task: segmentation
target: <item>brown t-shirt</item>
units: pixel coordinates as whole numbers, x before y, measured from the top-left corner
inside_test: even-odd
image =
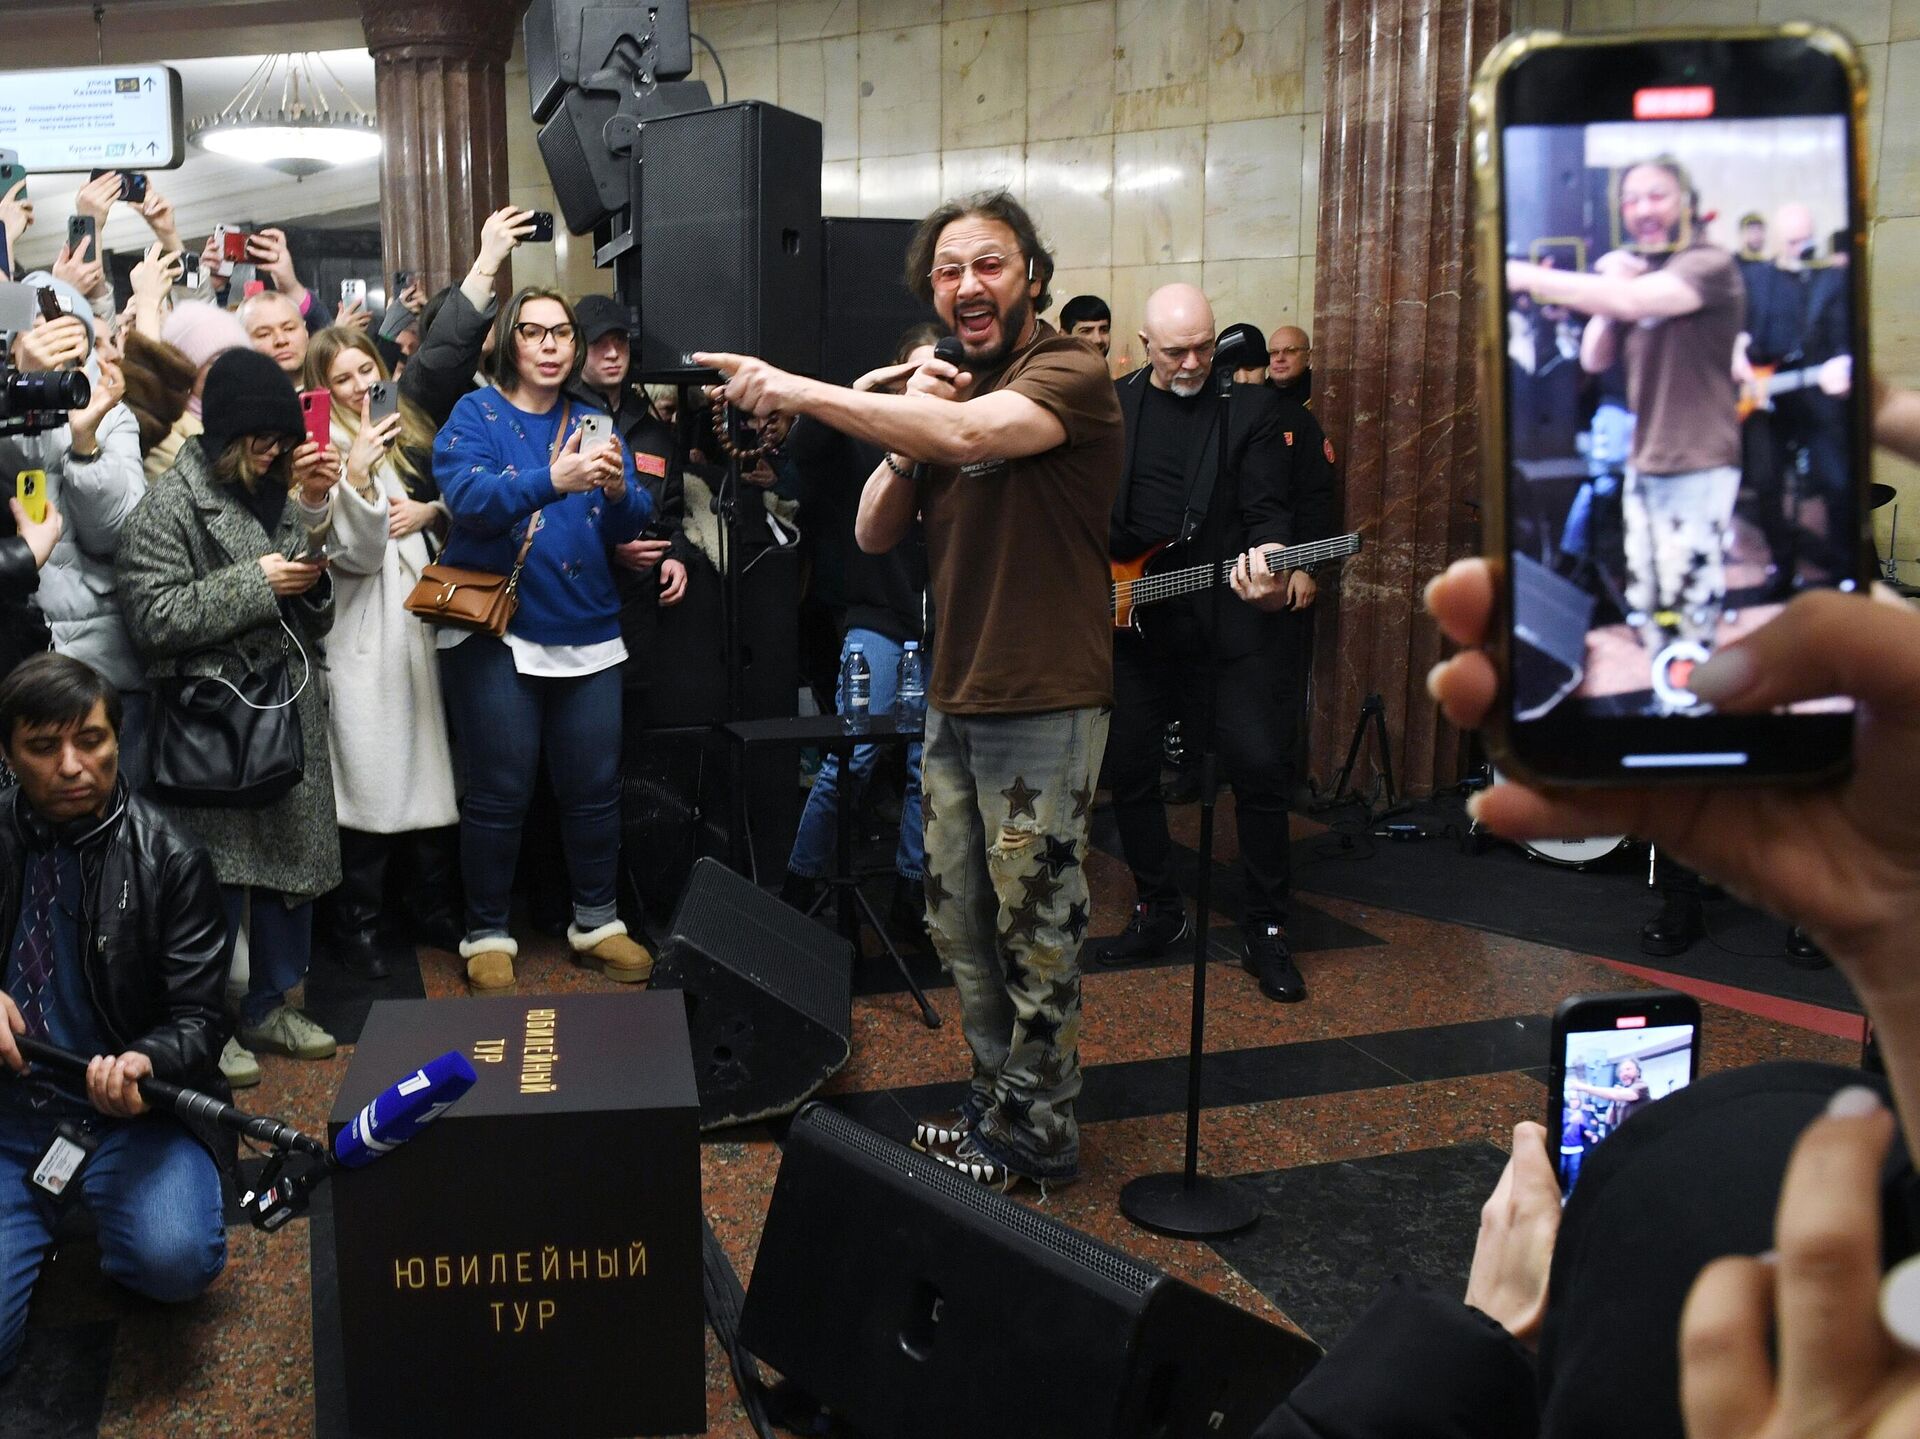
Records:
[[[1649,475],[1671,475],[1740,464],[1741,450],[1737,411],[1737,387],[1730,374],[1735,343],[1745,321],[1745,285],[1735,261],[1727,251],[1697,243],[1670,256],[1662,268],[1700,296],[1702,306],[1691,313],[1627,325],[1623,345],[1630,407],[1637,418],[1631,459],[1636,472]]]
[[[1016,390],[1054,415],[1066,430],[1065,443],[1035,456],[932,469],[920,494],[938,633],[929,699],[943,713],[1016,715],[1112,703],[1111,575],[1106,551],[1109,521],[1124,460],[1124,424],[1113,384],[1097,351],[1041,322],[1035,340],[997,371],[979,376],[973,398],[1000,390]]]

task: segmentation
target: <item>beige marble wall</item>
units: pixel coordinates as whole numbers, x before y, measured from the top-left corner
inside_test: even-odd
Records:
[[[1106,296],[1116,315],[1115,369],[1136,363],[1138,318],[1148,292],[1169,280],[1192,280],[1209,290],[1221,323],[1311,324],[1321,114],[1321,0],[699,0],[693,25],[720,53],[732,99],[761,98],[819,119],[824,127],[823,201],[829,214],[917,217],[952,193],[1004,183],[1028,204],[1056,255],[1055,305],[1082,291]],[[719,73],[696,46],[699,77],[720,97]]]
[[[1605,31],[1640,26],[1773,23],[1812,15],[1846,32],[1860,49],[1871,87],[1867,126],[1870,235],[1869,239],[1872,346],[1874,371],[1889,380],[1920,386],[1920,216],[1920,0],[1743,0],[1515,0],[1516,23]],[[1903,582],[1920,583],[1920,468],[1877,455],[1875,478],[1897,486],[1901,512],[1896,557]],[[1874,512],[1881,555],[1886,555],[1893,513],[1891,505]]]

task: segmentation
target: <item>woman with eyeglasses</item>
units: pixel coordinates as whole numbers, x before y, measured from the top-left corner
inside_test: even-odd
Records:
[[[305,470],[296,489],[290,457],[305,438],[304,420],[293,385],[269,357],[243,347],[222,354],[206,373],[202,394],[202,432],[182,446],[173,467],[150,488],[122,531],[116,561],[128,630],[152,680],[179,675],[218,675],[232,684],[284,661],[303,748],[303,774],[291,790],[263,806],[167,806],[172,817],[209,846],[228,919],[228,960],[244,917],[248,925],[249,980],[236,1034],[221,1055],[221,1070],[236,1087],[259,1081],[255,1049],[313,1060],[334,1055],[335,1038],[287,999],[309,968],[313,900],[340,882],[340,860],[328,726],[328,682],[321,647],[334,622],[334,584],[321,548],[330,536],[337,474]]]
[[[518,607],[504,639],[442,626],[438,636],[443,673],[455,721],[462,778],[461,862],[468,917],[460,952],[476,994],[511,988],[517,947],[508,927],[510,896],[523,824],[543,752],[559,808],[574,911],[567,938],[576,961],[620,982],[642,983],[651,975],[652,955],[628,934],[616,911],[622,706],[620,666],[626,657],[610,550],[637,537],[651,515],[651,501],[616,430],[592,446],[583,445],[581,422],[602,413],[564,398],[583,358],[568,301],[551,290],[526,288],[503,309],[486,370],[491,385],[461,397],[435,442],[433,471],[452,521],[443,563],[508,575],[519,561]]]

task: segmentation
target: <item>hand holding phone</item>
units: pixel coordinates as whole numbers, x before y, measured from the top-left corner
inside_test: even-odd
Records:
[[[534,211],[531,216],[532,230],[526,238],[531,243],[552,243],[554,236],[554,217],[552,212]]]
[[[99,259],[97,223],[92,215],[75,215],[70,217],[68,229],[68,251],[74,258],[81,258],[83,244],[87,245],[86,258]]]
[[[325,390],[309,390],[300,392],[299,399],[306,430],[307,440],[324,451],[331,447],[331,393]]]
[[[356,306],[365,307],[367,300],[367,285],[365,279],[348,279],[341,282],[340,297],[340,304],[343,309],[349,309]]]
[[[1791,592],[1813,586],[1857,591],[1872,578],[1866,535],[1866,376],[1848,374],[1845,395],[1819,388],[1863,333],[1864,279],[1857,265],[1810,271],[1798,255],[1800,232],[1859,234],[1866,211],[1858,186],[1860,61],[1835,32],[1785,29],[1769,34],[1594,39],[1536,35],[1498,45],[1482,70],[1473,101],[1481,274],[1486,277],[1480,390],[1488,546],[1511,627],[1493,638],[1503,695],[1488,728],[1501,768],[1532,781],[1615,786],[1836,774],[1848,761],[1854,725],[1846,704],[1825,700],[1775,714],[1726,714],[1693,688],[1691,678],[1716,652],[1772,621]],[[1791,229],[1774,261],[1743,259],[1727,218],[1761,205]],[[1774,514],[1817,491],[1824,505],[1776,527],[1735,522],[1735,503],[1744,488]],[[1734,379],[1737,341],[1756,314],[1781,314],[1746,355],[1764,393],[1743,399]],[[1800,394],[1766,424],[1775,448],[1744,443],[1749,411],[1775,391]],[[1617,549],[1585,521],[1590,502],[1620,504],[1625,534]],[[1784,539],[1809,521],[1821,527],[1811,542]]]

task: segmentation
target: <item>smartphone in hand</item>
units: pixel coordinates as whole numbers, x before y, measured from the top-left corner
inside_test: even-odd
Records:
[[[364,308],[367,300],[367,285],[365,279],[349,279],[341,282],[340,301],[343,306],[350,307],[357,305]]]
[[[331,393],[325,390],[310,390],[300,392],[299,399],[305,425],[307,439],[323,450],[331,445]]]
[[[1764,715],[1722,715],[1689,689],[1693,670],[1770,619],[1801,589],[1864,589],[1875,572],[1869,519],[1863,159],[1864,70],[1852,45],[1833,30],[1800,23],[1768,31],[1590,37],[1542,33],[1508,36],[1483,65],[1471,99],[1481,300],[1480,403],[1485,542],[1500,587],[1492,649],[1503,679],[1488,731],[1501,770],[1537,784],[1635,785],[1820,778],[1841,772],[1851,757],[1852,703],[1836,697]]]
[[[84,258],[88,260],[96,260],[100,258],[98,246],[97,224],[93,216],[73,215],[69,220],[67,241],[69,252],[79,258],[81,243],[91,241]]]
[[[22,469],[16,475],[16,494],[29,521],[39,523],[46,519],[48,511],[45,471],[41,469]]]
[[[5,199],[14,186],[26,178],[27,172],[19,162],[17,151],[4,147],[0,147],[0,199]],[[15,199],[22,200],[30,198],[27,190],[23,188]]]
[[[554,237],[554,217],[552,212],[534,211],[531,215],[532,231],[526,238],[527,243],[551,243]]]
[[[1547,1140],[1563,1194],[1571,1194],[1586,1155],[1636,1113],[1698,1077],[1701,1017],[1697,999],[1668,989],[1571,996],[1557,1008],[1552,1020],[1549,1058]]]
[[[591,413],[582,416],[579,427],[580,453],[585,454],[599,447],[613,437],[613,424],[610,416],[599,413]]]
[[[377,381],[368,389],[369,403],[368,423],[376,425],[398,413],[400,398],[397,384],[392,381]]]

